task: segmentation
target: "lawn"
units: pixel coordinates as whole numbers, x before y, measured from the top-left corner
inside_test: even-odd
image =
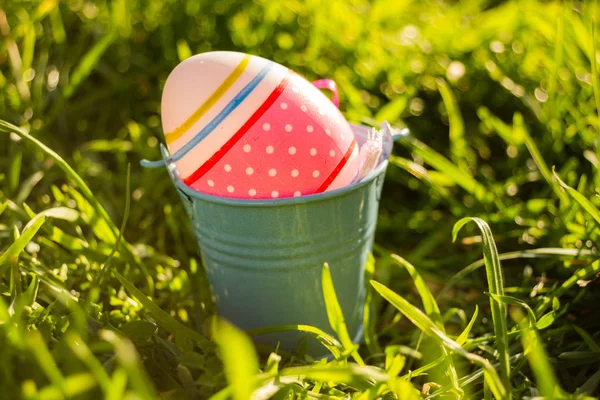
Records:
[[[588,398],[600,395],[600,257],[597,248],[600,237],[600,110],[598,2],[485,1],[297,0],[201,0],[29,1],[7,0],[0,7],[0,397],[34,399],[150,399],[253,398],[400,398]],[[294,354],[257,349],[247,334],[215,316],[215,309],[188,218],[166,171],[141,169],[140,159],[159,159],[161,90],[170,71],[186,57],[210,50],[234,50],[263,56],[293,69],[309,79],[334,78],[340,89],[342,110],[349,121],[377,126],[384,120],[411,133],[395,144],[384,184],[373,256],[367,266],[368,278],[364,344],[349,343],[330,284],[325,291],[332,331],[315,333],[333,356],[315,361],[300,349]]]

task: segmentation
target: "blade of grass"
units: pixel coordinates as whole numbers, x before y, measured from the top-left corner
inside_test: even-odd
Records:
[[[410,371],[402,377],[406,378],[411,378],[411,379],[418,376],[423,375],[429,370],[439,365],[444,361],[446,355],[442,355],[442,356],[435,360],[427,364],[420,367],[413,371]]]
[[[332,336],[321,330],[315,327],[307,325],[278,325],[280,326],[266,327],[251,330],[246,333],[252,336],[257,336],[272,333],[290,331],[298,331],[308,333],[315,337],[321,344],[329,350],[336,359],[340,358],[342,354],[340,350],[342,346],[340,342]]]
[[[9,185],[10,190],[12,193],[16,192],[20,182],[21,169],[22,163],[23,153],[22,146],[16,142],[12,144],[18,148],[12,152],[11,151],[12,155],[8,171]]]
[[[48,156],[53,159],[66,175],[75,185],[94,209],[99,217],[106,222],[110,228],[113,236],[116,240],[118,233],[116,226],[104,208],[97,199],[85,182],[66,161],[55,152],[31,135],[20,128],[5,121],[0,119],[0,132],[13,133],[20,137],[28,140],[34,144]],[[132,263],[143,271],[147,271],[145,266],[134,252],[130,245],[124,240],[120,248]],[[154,287],[152,278],[150,274],[145,273],[146,279],[151,293]]]
[[[52,384],[58,388],[63,395],[66,395],[65,380],[41,335],[38,331],[28,331],[26,338],[26,342],[32,355],[39,365],[40,368]]]
[[[596,106],[597,126],[598,133],[600,136],[600,85],[598,77],[598,72],[596,56],[597,52],[596,45],[596,16],[594,15],[591,19],[591,28],[592,52],[590,56],[591,64],[592,77],[594,97]]]
[[[474,313],[471,319],[468,324],[458,337],[457,336],[456,342],[461,346],[467,341],[469,334],[473,327],[478,315],[478,306],[476,305]]]
[[[311,366],[289,367],[280,371],[280,376],[296,376],[318,381],[341,383],[348,385],[358,390],[366,390],[371,387],[373,387],[375,382],[387,382],[390,377],[384,372],[378,368],[369,366],[360,366],[355,364],[339,365],[320,365],[316,364]]]
[[[503,295],[498,295],[490,293],[485,294],[497,301],[508,305],[512,305],[521,307],[525,309],[527,313],[530,328],[535,327],[537,320],[535,314],[528,304],[522,300],[511,296]]]
[[[327,314],[329,321],[331,327],[336,334],[345,351],[350,351],[357,347],[352,341],[348,333],[343,313],[339,304],[328,264],[324,263],[322,270],[322,287]],[[355,349],[352,353],[353,357],[359,365],[364,365],[364,361]]]
[[[449,127],[450,150],[452,155],[452,159],[464,172],[469,174],[468,167],[468,158],[469,148],[465,136],[465,132],[463,118],[462,118],[457,100],[452,90],[444,79],[438,77],[437,82],[437,86],[445,106],[449,122]]]
[[[136,300],[140,302],[164,329],[176,335],[180,335],[188,339],[197,344],[201,347],[210,346],[210,342],[203,336],[199,333],[187,327],[176,320],[158,306],[118,272],[112,270],[112,272],[124,287]]]
[[[4,274],[9,265],[16,264],[21,253],[27,245],[33,238],[45,222],[49,217],[71,221],[77,218],[78,214],[76,211],[65,207],[57,207],[45,210],[33,217],[24,228],[19,238],[13,242],[5,252],[0,255],[0,277]]]
[[[568,208],[570,202],[568,197],[552,179],[552,175],[538,147],[526,128],[525,123],[521,114],[517,112],[514,116],[513,121],[513,130],[517,132],[515,134],[524,138],[525,140],[525,144],[540,172],[560,200],[563,207]]]
[[[597,260],[578,270],[568,279],[561,285],[553,291],[546,297],[547,301],[543,302],[536,310],[536,315],[542,315],[551,305],[551,298],[560,298],[569,290],[576,285],[579,280],[586,280],[594,276],[600,272],[600,260]]]
[[[130,207],[130,197],[131,175],[131,164],[128,164],[127,169],[126,187],[125,198],[125,207],[124,214],[121,226],[119,230],[119,234],[108,258],[102,267],[100,271],[96,276],[93,281],[90,288],[90,292],[94,290],[101,284],[103,278],[110,267],[110,263],[118,249],[120,245],[129,215]]]
[[[69,331],[65,337],[65,341],[67,345],[73,353],[93,374],[96,380],[104,392],[104,393],[108,393],[110,389],[110,379],[106,371],[98,359],[94,355],[85,342],[76,334]]]
[[[56,44],[60,44],[64,42],[66,38],[66,35],[59,6],[57,7],[50,12],[49,18],[51,27],[52,36]]]
[[[423,303],[424,311],[432,320],[441,331],[445,332],[444,326],[438,305],[435,299],[431,293],[425,282],[414,266],[403,258],[396,254],[391,254],[390,257],[399,265],[405,268],[411,277],[420,296]]]
[[[3,276],[9,266],[17,263],[20,254],[24,249],[27,244],[31,241],[42,225],[48,218],[46,215],[38,215],[31,220],[25,227],[19,238],[14,241],[6,251],[0,255],[0,276]]]
[[[142,366],[142,363],[134,345],[128,339],[119,337],[114,331],[106,330],[99,331],[100,338],[113,346],[116,358],[127,373],[129,382],[131,383],[131,388],[135,393],[136,397],[146,400],[156,399],[156,395],[155,390],[145,370]]]
[[[483,239],[483,252],[489,291],[492,294],[501,296],[504,295],[504,290],[502,272],[497,250],[491,230],[486,222],[479,218],[467,217],[458,221],[453,228],[453,241],[456,241],[457,235],[463,226],[470,222],[475,222],[481,231]],[[509,393],[511,392],[510,377],[510,364],[508,350],[507,326],[506,317],[506,308],[504,304],[490,298],[490,304],[498,354],[498,358],[500,362],[500,375],[502,378],[503,385]]]
[[[416,326],[427,335],[438,340],[449,350],[465,358],[471,362],[483,368],[485,378],[488,382],[495,396],[499,399],[509,399],[510,395],[502,381],[489,361],[475,354],[470,353],[466,351],[457,343],[451,339],[438,329],[434,322],[430,319],[421,311],[412,305],[402,297],[395,293],[385,286],[375,281],[371,281],[371,283],[380,295],[388,301]]]
[[[75,373],[65,378],[64,384],[65,388],[65,398],[75,398],[80,397],[84,394],[97,386],[94,376],[88,373]],[[41,400],[63,398],[57,391],[57,388],[53,385],[49,385],[39,391],[36,398]]]
[[[573,326],[574,330],[581,336],[584,341],[593,352],[600,352],[600,346],[592,337],[588,332],[578,326],[574,325]]]
[[[213,336],[219,347],[220,353],[224,366],[226,376],[232,391],[232,398],[235,400],[245,400],[250,399],[255,388],[255,383],[253,378],[259,371],[258,357],[255,349],[249,337],[236,327],[223,320],[217,320],[214,325],[214,331]]]
[[[373,118],[376,121],[380,123],[384,121],[387,121],[393,124],[400,119],[402,115],[408,106],[409,100],[408,96],[400,95],[389,102],[380,108]]]
[[[569,257],[590,256],[594,253],[589,250],[579,249],[547,248],[539,248],[528,250],[510,252],[499,254],[499,260],[501,261],[524,258],[545,258],[553,256],[564,256]],[[461,270],[451,277],[437,296],[437,301],[441,298],[459,281],[469,274],[486,265],[484,259],[479,260],[474,262]]]
[[[595,220],[600,228],[600,211],[582,194],[575,189],[569,186],[563,181],[560,178],[556,172],[553,167],[553,175],[556,180],[561,187],[565,189],[569,196],[574,200],[584,209],[588,212],[591,217]]]
[[[118,36],[116,30],[111,30],[106,34],[88,50],[88,51],[81,59],[70,75],[68,84],[65,87],[63,91],[63,96],[67,99],[71,97],[79,86],[90,74],[104,53]]]
[[[416,155],[422,158],[428,164],[447,177],[453,182],[464,189],[475,197],[480,202],[484,204],[492,203],[493,199],[489,190],[472,177],[443,156],[415,138],[411,137],[398,141],[411,150]]]
[[[377,313],[375,311],[375,306],[373,303],[373,289],[369,284],[366,290],[365,304],[363,312],[364,339],[368,349],[371,354],[380,354],[382,351],[377,339],[376,324]],[[369,281],[373,279],[375,268],[375,259],[371,253],[369,253],[369,257],[365,267],[365,280]]]
[[[427,169],[420,165],[414,162],[399,156],[391,155],[389,159],[390,164],[394,165],[404,170],[423,182],[439,193],[452,207],[452,210],[460,210],[461,206],[460,205],[449,191],[444,187],[436,183]]]
[[[105,399],[120,399],[125,397],[124,394],[126,390],[127,384],[127,372],[122,367],[116,369],[113,373],[111,382],[107,392],[105,392]]]
[[[413,280],[413,281],[422,300],[425,312],[433,321],[436,325],[444,334],[446,333],[445,329],[438,305],[427,285],[414,266],[401,257],[393,253],[391,257],[395,262],[406,269]],[[442,351],[446,357],[444,362],[446,366],[450,380],[453,385],[458,397],[461,398],[464,394],[458,383],[458,377],[457,372],[451,357],[446,348],[442,346]]]
[[[600,384],[600,369],[595,373],[582,385],[577,389],[582,393],[586,393],[590,395],[592,395],[597,392],[596,391],[598,387]]]
[[[561,122],[557,117],[559,114],[558,100],[561,98],[557,95],[558,90],[559,76],[559,71],[563,65],[564,43],[564,36],[565,14],[563,4],[560,2],[557,20],[556,35],[554,45],[554,55],[551,74],[548,84],[548,99],[551,101],[550,116],[549,120],[557,124],[551,124],[554,141],[555,140],[559,140],[559,136],[562,130],[560,126]]]
[[[515,311],[511,314],[514,318],[519,320],[519,325],[521,329],[521,339],[526,357],[533,372],[536,378],[537,388],[542,396],[548,399],[564,398],[564,391],[561,389],[540,339],[535,330],[530,328],[530,324],[526,320],[519,312]]]
[[[474,383],[480,380],[484,373],[484,369],[478,369],[471,373],[460,378],[460,383],[461,387],[465,387]],[[427,400],[435,398],[447,393],[453,388],[449,385],[446,385],[433,393],[427,397]],[[516,363],[522,360],[523,356],[523,352],[515,355],[511,356],[511,363]],[[498,364],[493,364],[493,368],[497,368]]]
[[[507,144],[519,147],[524,143],[524,137],[518,136],[520,132],[515,132],[512,127],[490,112],[489,108],[483,107],[479,107],[477,111],[477,115],[482,122],[488,129],[497,133]]]

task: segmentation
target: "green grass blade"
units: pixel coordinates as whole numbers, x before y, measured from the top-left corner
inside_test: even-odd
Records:
[[[388,382],[390,389],[396,396],[396,398],[404,400],[417,400],[421,399],[421,395],[419,391],[415,389],[411,382],[405,379],[400,378],[396,378]]]
[[[564,398],[563,391],[560,387],[552,367],[540,339],[535,330],[530,328],[530,324],[524,318],[520,318],[521,338],[525,354],[536,378],[537,388],[542,396],[548,399]]]
[[[445,329],[438,305],[434,297],[423,279],[414,266],[401,257],[393,253],[391,257],[395,262],[402,266],[407,270],[413,281],[422,300],[425,312],[433,321],[440,330],[445,334]],[[447,352],[447,351],[442,345],[442,350],[446,357],[445,361],[449,377],[460,398],[463,394],[458,383],[458,377],[457,372],[451,357]]]
[[[600,352],[600,346],[592,337],[588,332],[578,326],[574,325],[573,327],[576,332],[581,336],[584,341],[593,352]]]
[[[36,215],[40,215],[56,219],[60,219],[72,223],[78,220],[80,213],[76,210],[66,207],[55,207],[48,209],[44,210],[37,214],[32,210],[25,204],[24,205],[25,212],[32,218],[35,218]]]
[[[43,211],[32,218],[24,228],[19,238],[13,242],[7,250],[0,255],[0,277],[4,274],[9,264],[15,264],[18,260],[19,255],[40,229],[46,220],[50,217],[58,219],[63,219],[69,221],[73,221],[77,219],[79,214],[74,210],[64,207],[56,207]]]
[[[57,6],[50,13],[49,17],[51,28],[52,36],[56,44],[60,44],[65,41],[66,35],[64,26],[60,10]]]
[[[487,128],[497,133],[507,144],[519,147],[524,143],[525,137],[520,136],[520,132],[516,131],[509,125],[504,122],[499,118],[491,113],[489,109],[485,107],[480,107],[477,111],[478,117]]]
[[[556,172],[553,167],[553,176],[558,182],[561,187],[565,189],[569,196],[578,203],[581,207],[587,211],[590,216],[594,219],[600,227],[600,211],[582,194],[575,189],[569,186],[563,181],[560,178]]]
[[[390,377],[383,371],[378,368],[367,366],[360,366],[355,364],[339,365],[317,365],[286,368],[280,371],[280,376],[296,376],[318,381],[342,383],[360,390],[365,390],[371,387],[377,382],[387,382]]]
[[[452,90],[445,80],[441,78],[437,78],[437,86],[440,93],[448,115],[450,130],[449,128],[450,150],[452,155],[452,159],[456,164],[460,166],[462,170],[468,173],[468,159],[469,149],[468,144],[465,138],[465,132],[464,123],[457,100]]]
[[[56,164],[61,168],[66,175],[75,185],[86,199],[92,206],[98,217],[104,221],[110,228],[112,235],[115,239],[118,235],[118,230],[107,212],[97,199],[85,182],[67,162],[55,152],[30,134],[20,128],[0,119],[0,132],[13,133],[20,137],[28,140],[34,144],[48,156],[53,159]],[[121,248],[135,266],[144,271],[147,269],[141,261],[134,253],[130,246],[124,241]],[[153,290],[152,277],[148,274],[146,276],[150,289]]]
[[[554,43],[554,61],[552,67],[550,78],[548,81],[548,98],[552,104],[550,110],[551,112],[550,121],[559,121],[556,117],[558,114],[559,108],[558,106],[560,97],[557,95],[557,91],[559,80],[559,71],[563,65],[564,43],[564,33],[565,17],[564,6],[561,4],[557,18],[557,22],[556,37]],[[557,139],[560,133],[559,129],[554,128],[553,130],[554,138]]]
[[[373,118],[375,120],[380,123],[384,121],[387,121],[392,124],[399,120],[406,109],[408,105],[408,96],[402,96],[402,95],[395,98],[380,108]]]
[[[374,290],[369,284],[366,289],[365,304],[363,311],[364,339],[366,346],[371,354],[378,354],[382,352],[382,350],[378,342],[376,330],[377,313],[375,305],[373,301],[374,297]],[[374,278],[375,266],[375,259],[371,253],[370,252],[365,268],[365,280],[369,281]]]
[[[18,146],[18,149],[12,153],[12,155],[8,171],[9,185],[10,191],[14,193],[17,189],[19,185],[20,181],[21,169],[22,164],[23,152],[21,146]]]
[[[478,315],[478,306],[476,305],[474,313],[471,319],[468,324],[458,337],[457,336],[456,342],[461,346],[467,341],[469,334],[473,327]]]
[[[259,371],[258,357],[255,349],[249,337],[236,327],[223,320],[217,320],[215,324],[213,336],[219,347],[220,353],[225,369],[225,374],[232,390],[232,398],[235,400],[246,400],[251,398],[255,387],[255,383],[253,378]]]
[[[441,195],[450,205],[452,209],[461,210],[461,205],[452,195],[447,188],[441,185],[433,179],[429,170],[418,164],[412,161],[402,157],[391,155],[389,159],[390,164],[394,165],[404,170],[429,186]]]
[[[519,113],[515,113],[514,117],[513,126],[516,135],[521,136],[525,138],[525,144],[540,172],[560,200],[562,205],[568,208],[570,202],[568,197],[552,179],[552,174],[539,149],[526,127],[522,115]]]
[[[600,385],[600,369],[596,372],[581,386],[577,389],[582,393],[586,393],[590,395],[592,395],[597,392],[596,391],[597,389]]]
[[[76,398],[81,396],[85,393],[96,387],[97,383],[93,375],[86,373],[75,373],[65,378],[64,383],[64,392],[65,398]],[[62,398],[55,385],[51,385],[42,389],[41,389],[35,398],[41,400]]]
[[[126,390],[127,384],[127,373],[123,367],[118,368],[113,372],[111,382],[107,392],[105,392],[105,399],[116,399],[125,398],[124,394]]]
[[[416,326],[427,335],[436,339],[449,350],[463,357],[484,369],[484,375],[494,394],[499,399],[506,399],[510,398],[510,392],[507,392],[506,388],[496,371],[487,360],[477,355],[467,352],[457,343],[444,334],[426,315],[403,298],[385,286],[375,281],[371,281],[371,283],[380,295],[388,301]]]
[[[407,147],[416,155],[422,158],[428,164],[444,175],[453,182],[464,189],[475,197],[479,201],[485,204],[490,203],[494,200],[488,189],[460,168],[443,156],[423,143],[414,138],[408,138],[399,142]]]
[[[36,300],[38,294],[40,278],[36,275],[33,275],[31,282],[28,287],[23,293],[21,298],[19,300],[21,305],[25,305],[31,307],[33,306]]]
[[[134,391],[136,396],[144,400],[152,400],[156,398],[155,390],[147,374],[146,370],[142,367],[142,363],[134,345],[127,339],[119,336],[113,331],[103,330],[99,332],[100,338],[109,343],[114,347],[115,355],[121,366],[126,370],[131,389]]]
[[[48,218],[46,215],[38,215],[26,225],[18,239],[15,240],[6,251],[0,255],[0,276],[3,276],[9,265],[17,263],[19,256],[24,249],[26,245],[30,242],[41,227]]]
[[[444,362],[446,355],[443,355],[437,359],[427,364],[420,367],[413,371],[411,371],[403,376],[403,377],[408,378],[413,378],[418,376],[425,375],[426,372]]]
[[[545,248],[544,248],[510,252],[499,254],[499,260],[501,261],[524,258],[526,259],[533,258],[545,258],[554,256],[577,257],[590,256],[593,254],[591,251],[582,249]],[[458,272],[448,280],[444,287],[440,292],[437,297],[438,300],[444,296],[453,286],[467,275],[485,266],[485,259],[480,259],[470,264]]]
[[[553,291],[547,296],[548,300],[539,305],[536,309],[536,315],[541,315],[552,305],[551,299],[561,297],[581,280],[587,280],[594,276],[600,272],[600,260],[597,260],[578,270],[568,279],[561,285]]]
[[[596,108],[597,126],[597,132],[600,136],[600,84],[598,76],[598,70],[596,56],[597,52],[596,35],[596,16],[593,16],[591,20],[591,38],[592,44],[591,53],[589,57],[591,61],[592,80],[593,84],[593,90]]]
[[[498,295],[490,293],[485,293],[490,297],[496,301],[504,304],[518,306],[523,308],[526,310],[528,318],[530,322],[530,327],[535,326],[537,321],[535,314],[528,304],[524,301],[514,297],[505,295]]]
[[[344,349],[348,351],[356,347],[352,342],[347,330],[343,313],[336,295],[328,263],[325,263],[322,269],[322,286],[328,319],[331,327],[336,334]],[[364,365],[364,362],[357,351],[352,351],[353,356],[360,365]]]
[[[551,294],[555,297],[561,297],[570,289],[580,280],[586,280],[592,277],[600,272],[600,261],[597,260],[592,263],[578,270],[567,280],[558,288]]]
[[[104,392],[108,393],[110,385],[110,379],[106,371],[98,359],[94,355],[85,342],[77,334],[70,332],[66,335],[65,340],[66,344],[73,353],[93,374],[98,383]]]
[[[118,36],[116,30],[111,30],[106,34],[88,50],[88,51],[81,59],[70,75],[68,84],[65,87],[63,91],[63,96],[68,99],[73,95],[79,86],[90,74],[104,53]]]
[[[126,189],[125,196],[125,207],[123,219],[121,226],[119,230],[119,234],[108,258],[95,278],[91,285],[90,292],[100,285],[104,276],[109,269],[111,261],[118,249],[120,245],[129,215],[130,209],[130,197],[131,175],[131,166],[132,165],[128,164],[127,169]]]
[[[413,265],[400,256],[395,254],[391,254],[390,257],[399,265],[405,268],[411,277],[422,300],[425,313],[431,318],[439,329],[443,332],[445,332],[444,326],[438,305],[435,299],[424,280]]]
[[[206,345],[210,346],[210,342],[203,336],[199,333],[187,327],[176,320],[158,306],[131,283],[115,270],[113,273],[126,290],[138,301],[142,304],[157,322],[166,330],[176,335],[180,335],[188,339],[197,344],[201,347]]]
[[[265,327],[251,330],[246,333],[252,336],[258,336],[271,333],[290,331],[298,331],[308,333],[315,338],[329,350],[337,360],[342,354],[340,350],[342,347],[341,343],[335,338],[318,328],[307,325],[297,325],[282,325],[270,327]]]
[[[52,384],[58,388],[65,395],[65,380],[41,335],[38,331],[31,331],[27,333],[26,342],[31,353],[36,360],[40,368]]]
[[[491,230],[486,222],[479,218],[466,217],[458,221],[453,228],[453,241],[455,241],[458,233],[463,226],[470,222],[475,222],[478,226],[482,233],[483,241],[483,251],[489,291],[492,295],[504,296],[504,289],[502,271],[496,247]],[[510,364],[508,350],[507,325],[506,318],[506,309],[505,305],[490,298],[490,304],[495,334],[496,334],[496,343],[500,365],[500,373],[504,387],[510,392]]]

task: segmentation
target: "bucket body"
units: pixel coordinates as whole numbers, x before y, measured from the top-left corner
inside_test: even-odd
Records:
[[[357,344],[362,339],[365,292],[364,267],[372,246],[387,161],[382,162],[365,180],[340,189],[315,195],[269,200],[243,200],[217,197],[201,193],[186,186],[178,177],[173,165],[167,161],[169,171],[190,218],[212,289],[219,315],[245,330],[290,324],[312,325],[334,335],[329,323],[323,296],[321,278],[323,263],[328,262],[337,295],[350,336]],[[292,352],[306,334],[299,332],[278,332],[255,337],[255,341]],[[326,349],[312,338],[306,338],[309,354],[316,356],[326,355]]]

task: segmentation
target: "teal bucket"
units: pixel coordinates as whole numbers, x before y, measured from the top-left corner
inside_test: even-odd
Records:
[[[337,296],[350,336],[356,344],[362,340],[365,291],[364,267],[373,243],[380,197],[387,165],[385,160],[362,181],[334,191],[299,197],[268,200],[249,200],[225,198],[204,194],[190,188],[180,180],[165,148],[161,147],[165,162],[192,224],[216,303],[219,315],[245,330],[293,324],[311,325],[334,335],[329,323],[322,291],[321,276],[324,263],[329,265]],[[301,340],[307,340],[308,353],[317,356],[326,355],[326,349],[313,339],[298,331],[285,331],[253,337],[256,342],[294,352]],[[354,126],[355,130],[365,128]]]

